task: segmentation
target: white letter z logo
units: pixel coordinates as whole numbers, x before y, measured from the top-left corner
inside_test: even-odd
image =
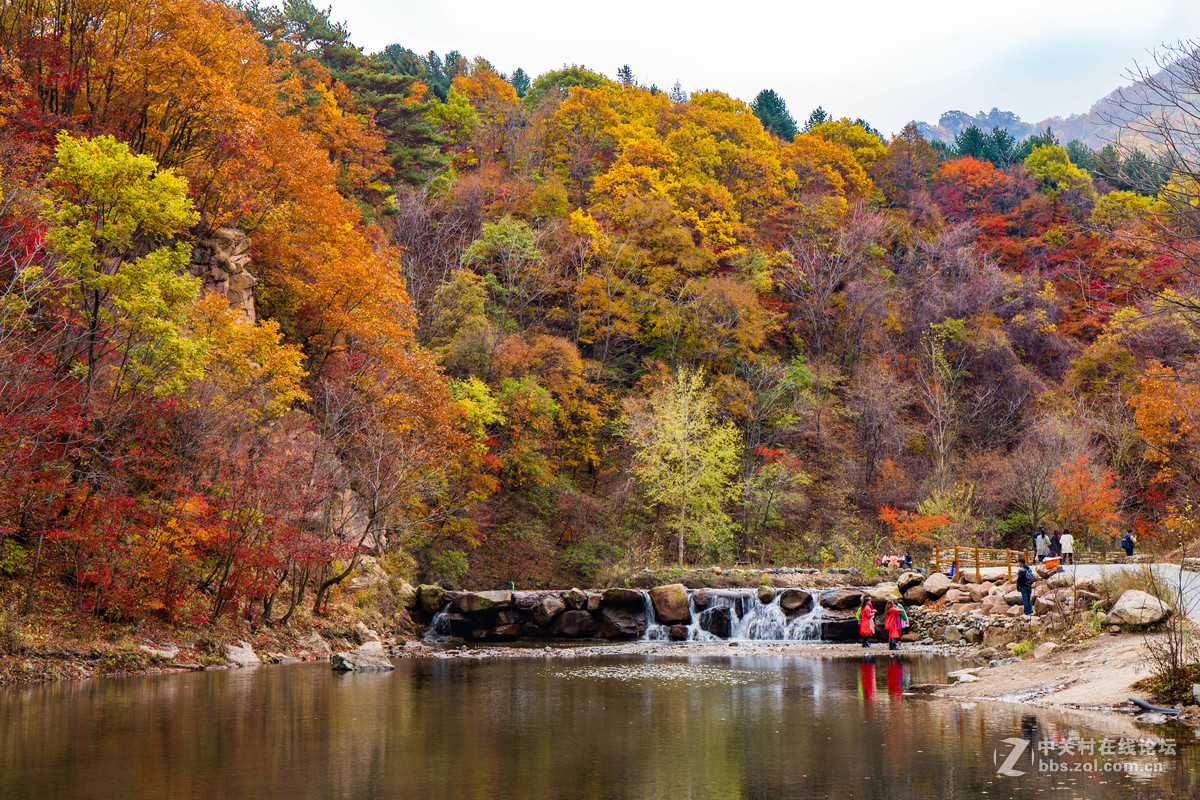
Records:
[[[998,768],[998,774],[1011,777],[1017,777],[1025,774],[1026,772],[1012,769],[1018,759],[1024,752],[1030,743],[1026,739],[1008,738],[1001,741],[1004,743],[1014,746],[1005,760]],[[995,750],[993,756],[994,764],[998,757]]]

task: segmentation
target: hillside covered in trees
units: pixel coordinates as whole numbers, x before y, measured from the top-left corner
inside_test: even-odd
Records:
[[[627,65],[607,75],[575,65],[534,77],[454,53],[361,52],[333,18],[304,0],[273,7],[192,0],[115,0],[104,5],[18,0],[0,10],[0,574],[21,587],[26,611],[57,605],[124,619],[235,616],[285,624],[297,609],[320,609],[368,554],[397,576],[471,587],[601,584],[618,570],[663,563],[857,564],[894,548],[920,555],[936,542],[1024,546],[1036,525],[1067,526],[1093,548],[1130,526],[1167,548],[1195,536],[1200,484],[1200,316],[1195,295],[1200,191],[1194,117],[1176,116],[1140,131],[1138,152],[981,131],[935,147],[913,125],[887,140],[865,122],[813,113],[800,125],[770,89],[748,103],[720,92],[643,87]],[[1186,80],[1200,90],[1193,54],[1178,50]]]

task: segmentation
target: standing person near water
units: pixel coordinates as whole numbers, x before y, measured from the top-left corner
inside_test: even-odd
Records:
[[[1031,596],[1034,580],[1034,575],[1032,570],[1026,563],[1026,559],[1022,556],[1018,558],[1017,587],[1021,595],[1023,606],[1023,611],[1026,616],[1032,615],[1032,607]]]
[[[894,601],[889,600],[886,605],[884,625],[888,635],[888,642],[889,650],[897,650],[903,626],[903,618]]]
[[[859,622],[859,631],[863,638],[862,643],[863,647],[870,647],[870,638],[874,635],[875,631],[874,611],[870,599],[867,595],[863,595],[860,607],[856,612],[856,617]]]
[[[1060,538],[1060,544],[1062,556],[1065,562],[1074,565],[1073,557],[1074,551],[1074,540],[1073,536],[1068,529],[1064,528]]]

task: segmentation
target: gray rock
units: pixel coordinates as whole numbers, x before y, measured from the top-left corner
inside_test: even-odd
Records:
[[[254,652],[251,645],[245,641],[241,641],[240,646],[230,645],[226,645],[226,656],[228,661],[232,664],[238,667],[256,667],[261,665],[262,661]]]
[[[959,628],[953,625],[947,625],[942,632],[942,640],[949,644],[957,644],[963,638]]]
[[[875,586],[866,588],[865,592],[871,599],[873,605],[878,609],[886,607],[886,603],[890,600],[895,601],[901,600],[901,593],[896,583],[882,583]]]
[[[354,650],[338,652],[331,656],[331,668],[336,671],[393,671],[395,667],[387,658],[380,642],[371,641]]]
[[[563,594],[563,599],[567,607],[572,610],[586,610],[588,606],[588,596],[583,590],[576,588],[572,588]]]
[[[417,587],[417,598],[419,607],[427,614],[433,615],[442,610],[443,602],[444,590],[439,586],[423,584]]]
[[[417,608],[418,604],[416,588],[406,581],[402,581],[397,592],[397,601],[398,605],[406,609],[411,610]]]
[[[1173,606],[1143,591],[1131,589],[1123,592],[1104,620],[1106,625],[1114,625],[1145,626],[1154,624],[1164,619],[1174,612]]]
[[[616,606],[606,606],[600,610],[600,632],[605,638],[614,639],[632,639],[640,637],[645,631],[646,627],[645,615],[639,611],[628,607]]]
[[[314,632],[302,637],[298,641],[299,645],[304,649],[311,652],[326,655],[330,655],[332,651],[328,643],[318,634]]]
[[[954,584],[947,576],[941,573],[933,573],[921,584],[927,595],[933,598],[939,598],[947,592]]]
[[[857,609],[860,605],[863,592],[858,589],[842,588],[822,591],[820,598],[821,605],[832,610],[848,610]]]
[[[772,587],[763,585],[759,587],[756,594],[757,594],[758,601],[764,605],[770,604],[774,599],[776,593]]]
[[[970,644],[977,644],[981,642],[983,638],[982,632],[976,628],[968,628],[962,635],[963,640]]]
[[[644,596],[641,591],[627,588],[611,588],[604,590],[601,603],[605,605],[642,606],[644,603]]]
[[[732,633],[732,613],[730,608],[726,606],[718,606],[707,609],[699,614],[698,621],[700,628],[719,638],[728,639]]]
[[[381,642],[381,637],[377,632],[368,628],[360,621],[355,624],[353,634],[355,639],[360,645],[370,642]]]
[[[903,591],[903,599],[907,604],[916,605],[924,604],[930,597],[921,584],[917,584]]]
[[[787,589],[782,594],[780,601],[780,607],[787,613],[807,612],[812,609],[813,601],[813,594],[808,591],[800,589]]]
[[[686,587],[681,584],[672,584],[656,587],[650,590],[649,595],[657,618],[662,624],[681,623],[688,623],[691,619]]]
[[[898,588],[902,593],[912,587],[918,586],[923,582],[925,578],[922,574],[911,571],[901,573],[896,582]]]
[[[455,597],[452,604],[456,609],[464,613],[473,614],[508,608],[512,606],[512,591],[485,591],[464,593]]]
[[[1134,716],[1134,721],[1145,724],[1153,724],[1157,725],[1164,724],[1168,721],[1168,716],[1164,714],[1149,712]]]
[[[600,630],[599,625],[588,611],[574,610],[565,611],[554,618],[548,627],[550,634],[557,637],[574,638],[581,638],[596,635]]]
[[[538,625],[545,626],[552,620],[566,610],[566,603],[558,597],[553,595],[548,595],[533,606],[532,613],[533,619]]]
[[[157,659],[169,661],[175,658],[181,648],[169,644],[158,648],[148,645],[139,645],[138,649]]]

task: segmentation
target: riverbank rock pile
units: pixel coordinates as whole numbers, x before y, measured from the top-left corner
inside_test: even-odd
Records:
[[[688,590],[682,583],[660,585],[649,589],[611,588],[603,590],[451,592],[428,586],[417,587],[411,594],[411,611],[432,628],[432,634],[477,642],[500,642],[521,639],[586,639],[627,640],[641,638],[651,624],[665,626],[667,639],[686,640],[695,626],[721,640],[732,637],[735,615],[742,617],[755,600],[763,606],[777,602],[787,622],[812,612],[816,602],[821,603],[821,639],[828,641],[852,641],[858,636],[855,614],[864,593],[873,597],[881,627],[884,603],[900,597],[899,587],[892,582],[865,588],[805,589],[762,586],[755,590],[746,590],[729,605],[728,592],[723,603],[714,602],[723,590]]]

